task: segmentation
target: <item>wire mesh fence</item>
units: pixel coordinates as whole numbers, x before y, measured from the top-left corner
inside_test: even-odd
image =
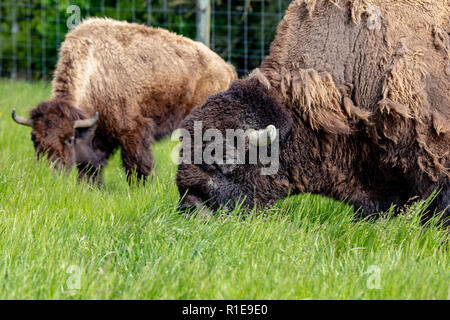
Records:
[[[68,20],[73,13],[73,8],[78,8],[81,18],[94,17],[106,17],[165,28],[193,39],[197,36],[196,18],[198,11],[195,0],[102,0],[90,1],[86,0],[70,1],[43,0],[39,1],[29,0],[0,0],[0,77],[49,80],[56,64],[58,49],[70,27]],[[233,64],[241,76],[257,66],[268,52],[270,44],[274,37],[277,25],[291,0],[210,0],[210,48]]]

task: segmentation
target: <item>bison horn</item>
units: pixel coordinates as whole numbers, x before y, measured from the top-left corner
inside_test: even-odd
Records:
[[[269,145],[276,139],[277,133],[276,127],[272,125],[268,125],[265,129],[257,130],[252,130],[248,135],[249,143],[255,146],[265,146]]]
[[[29,119],[19,116],[16,115],[15,109],[13,109],[12,112],[12,117],[15,122],[23,125],[32,127],[33,125],[33,121],[30,119]]]
[[[98,118],[98,112],[96,112],[92,118],[80,120],[76,120],[74,123],[74,128],[87,128],[91,127],[97,122]]]

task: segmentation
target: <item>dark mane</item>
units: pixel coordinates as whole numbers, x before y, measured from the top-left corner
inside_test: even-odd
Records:
[[[47,118],[52,116],[56,117],[63,118],[73,121],[86,118],[84,112],[70,105],[67,101],[61,100],[50,100],[41,103],[35,108],[30,111],[30,116],[33,121],[39,118]]]

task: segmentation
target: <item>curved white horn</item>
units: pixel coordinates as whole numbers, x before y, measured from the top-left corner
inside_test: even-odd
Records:
[[[270,125],[265,128],[266,129],[256,130],[252,130],[248,135],[249,143],[255,146],[265,146],[269,145],[276,139],[277,133],[276,127],[274,125]]]
[[[19,116],[16,115],[15,109],[13,109],[12,112],[12,117],[15,122],[23,125],[32,127],[33,125],[33,121],[30,119],[29,119]]]
[[[96,112],[92,118],[80,120],[76,120],[74,123],[74,128],[87,128],[92,126],[97,122],[98,118],[98,112]]]

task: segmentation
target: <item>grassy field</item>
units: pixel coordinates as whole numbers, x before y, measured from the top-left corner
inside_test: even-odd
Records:
[[[432,226],[423,228],[416,217],[421,205],[414,205],[408,215],[393,219],[381,219],[375,223],[352,221],[353,210],[345,204],[313,195],[295,196],[279,202],[270,210],[251,214],[244,219],[235,212],[227,217],[214,217],[206,221],[199,218],[187,218],[178,214],[176,206],[179,195],[174,181],[177,167],[170,160],[170,152],[175,144],[167,139],[153,147],[157,163],[155,178],[144,187],[128,186],[118,153],[105,171],[106,189],[100,190],[77,181],[75,172],[67,175],[52,172],[45,161],[37,162],[34,156],[29,128],[17,125],[11,120],[10,113],[14,106],[21,115],[49,96],[51,89],[40,83],[32,84],[0,80],[0,299],[265,299],[450,299],[450,259],[448,249],[448,234]]]

